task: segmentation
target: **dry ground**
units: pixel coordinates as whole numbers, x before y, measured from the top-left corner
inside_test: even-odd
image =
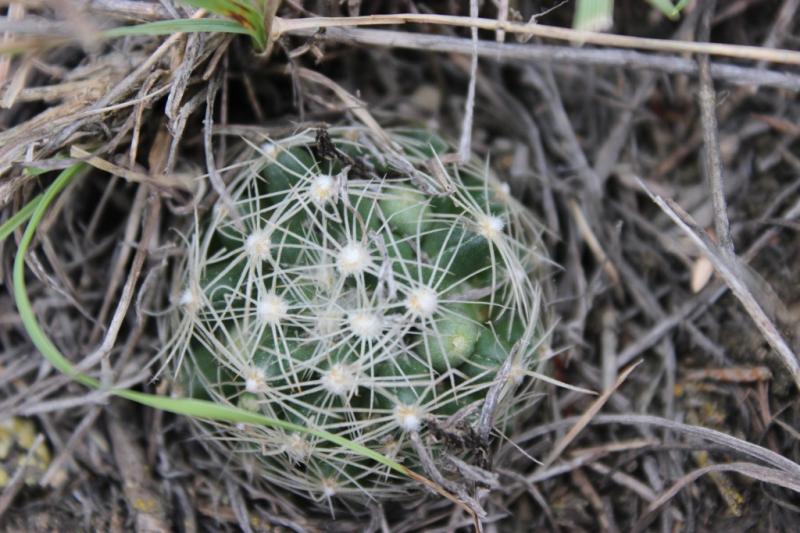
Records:
[[[492,160],[517,195],[542,217],[555,262],[550,308],[557,321],[553,374],[564,382],[598,391],[611,390],[625,366],[641,361],[614,393],[599,398],[551,386],[511,439],[518,451],[496,467],[501,486],[484,499],[486,531],[583,530],[791,531],[800,523],[800,401],[798,380],[786,366],[800,349],[800,68],[777,61],[636,51],[531,38],[526,44],[482,30],[474,102],[467,102],[472,46],[469,30],[436,25],[299,32],[281,37],[270,58],[256,57],[247,38],[205,34],[125,38],[104,43],[84,37],[92,27],[191,14],[181,3],[108,0],[43,2],[4,2],[0,24],[6,40],[78,27],[81,41],[0,60],[0,220],[5,220],[51,181],[22,173],[23,160],[48,169],[64,168],[62,156],[82,158],[76,146],[92,152],[94,171],[68,189],[45,220],[36,248],[28,257],[29,289],[37,315],[60,349],[76,363],[109,339],[111,350],[93,370],[105,380],[162,393],[169,387],[141,369],[159,348],[151,310],[165,306],[178,230],[188,228],[194,208],[205,209],[215,201],[216,182],[194,189],[182,178],[209,173],[222,183],[230,176],[223,169],[243,143],[306,127],[358,120],[346,90],[383,124],[423,123],[456,140],[462,133],[465,106],[474,110],[471,148]],[[0,247],[0,414],[30,419],[52,455],[27,485],[23,476],[8,481],[0,494],[1,523],[11,531],[99,530],[258,531],[466,530],[471,522],[461,509],[433,495],[421,505],[376,507],[372,519],[312,512],[305,501],[231,476],[224,457],[195,440],[186,420],[88,392],[44,364],[22,328],[12,296],[11,266],[21,230]],[[639,0],[617,0],[615,34],[800,50],[799,0],[691,1],[680,20],[671,22]],[[361,13],[469,14],[468,2],[442,1],[286,1],[278,13],[285,18],[339,15],[360,4]],[[525,19],[549,10],[538,23],[570,26],[572,2],[521,0],[483,3],[481,15],[496,19],[508,4]],[[108,326],[115,316],[124,319],[111,340]],[[8,456],[26,454],[25,443],[17,442]],[[676,202],[660,207],[649,194]]]

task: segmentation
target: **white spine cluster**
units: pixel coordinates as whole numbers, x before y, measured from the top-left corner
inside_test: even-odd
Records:
[[[419,407],[411,405],[406,405],[402,404],[395,407],[394,411],[394,415],[396,422],[400,428],[405,431],[417,431],[420,429],[424,415],[424,411]]]
[[[435,290],[426,286],[415,288],[408,292],[408,295],[405,301],[405,306],[410,314],[415,317],[426,319],[431,318],[437,310],[439,298]]]
[[[501,238],[503,229],[505,224],[501,217],[486,215],[480,215],[477,221],[478,233],[491,241],[495,242]]]
[[[265,392],[267,387],[266,382],[266,376],[263,370],[258,368],[254,368],[247,371],[245,377],[245,390],[250,393],[260,393]]]
[[[336,364],[324,373],[322,379],[322,383],[325,390],[331,394],[342,397],[348,396],[355,391],[357,384],[357,378],[355,370],[349,365],[340,364]]]
[[[335,199],[338,194],[338,189],[336,179],[329,175],[319,175],[312,179],[312,182],[309,189],[309,195],[316,205],[322,206],[335,200]]]
[[[254,262],[267,260],[270,256],[271,244],[271,234],[267,231],[262,229],[255,231],[248,236],[245,241],[244,246],[245,251],[252,261]]]
[[[364,273],[367,269],[373,265],[373,262],[368,249],[364,244],[357,242],[348,242],[339,252],[336,259],[337,267],[340,273],[346,276]]]
[[[288,303],[280,296],[272,292],[266,295],[263,299],[258,302],[257,311],[258,318],[264,323],[273,325],[278,324],[288,316]]]
[[[363,339],[376,339],[380,337],[383,329],[383,320],[380,314],[360,311],[351,314],[348,318],[349,327],[356,336]]]

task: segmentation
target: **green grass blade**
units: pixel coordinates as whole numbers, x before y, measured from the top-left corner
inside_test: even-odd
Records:
[[[187,4],[226,17],[230,20],[208,19],[180,19],[166,20],[114,28],[99,32],[98,36],[104,38],[115,38],[139,35],[155,36],[179,33],[224,33],[249,35],[254,41],[259,52],[264,52],[268,47],[271,24],[281,0],[182,0]],[[0,46],[0,55],[14,55],[26,52],[30,46],[49,48],[69,43],[72,38],[56,37],[51,39],[41,38],[34,40],[15,42]]]
[[[236,407],[221,405],[210,401],[187,398],[174,398],[149,394],[123,389],[117,389],[111,392],[115,395],[154,408],[182,415],[219,421],[262,425],[310,435],[327,440],[335,444],[380,463],[404,475],[409,475],[408,468],[375,451],[335,434],[320,430],[316,430],[300,425],[268,417]]]
[[[246,33],[250,34],[258,44],[259,48],[263,48],[266,44],[266,37],[264,15],[253,0],[181,0],[185,3],[194,7],[205,9],[210,12],[232,19],[244,29]]]
[[[573,27],[578,30],[597,31],[604,31],[610,29],[613,23],[613,14],[614,0],[578,0],[576,5],[573,23]]]
[[[4,241],[14,230],[30,218],[43,195],[39,194],[27,203],[16,213],[0,226],[0,242]]]
[[[49,361],[58,370],[79,382],[90,387],[98,387],[99,383],[88,376],[84,376],[75,370],[72,364],[63,356],[41,328],[37,321],[27,294],[24,276],[24,256],[33,239],[37,227],[44,215],[47,207],[64,187],[84,168],[85,164],[79,163],[64,170],[43,194],[30,215],[30,219],[19,245],[14,262],[13,273],[14,296],[19,314],[24,326],[35,346]]]
[[[181,0],[185,3],[194,7],[205,9],[210,12],[226,17],[238,24],[253,38],[259,51],[263,52],[269,48],[270,31],[273,19],[282,0]]]
[[[263,425],[316,436],[380,463],[395,471],[431,486],[432,482],[411,471],[399,463],[375,451],[335,434],[271,418],[236,407],[220,405],[210,401],[185,398],[174,398],[148,394],[126,389],[111,389],[110,394],[147,406],[182,415],[210,420]],[[67,376],[91,388],[100,389],[100,383],[95,379],[81,373],[64,357],[42,329],[35,317],[27,291],[24,276],[24,258],[48,206],[72,179],[87,167],[82,162],[62,171],[31,209],[30,219],[19,245],[13,268],[14,294],[18,311],[23,324],[35,346],[52,365]]]
[[[214,32],[244,34],[249,34],[250,32],[234,21],[211,19],[174,19],[147,23],[130,26],[125,26],[103,31],[100,36],[107,38],[116,38],[125,36],[144,35],[154,36],[159,35],[169,35],[175,33],[187,33]]]
[[[114,28],[99,32],[95,35],[100,38],[116,38],[128,36],[143,35],[149,36],[168,35],[176,33],[200,33],[204,32],[242,34],[249,35],[255,39],[248,30],[235,22],[230,20],[208,19],[174,19]],[[47,49],[67,45],[72,42],[73,38],[59,37],[48,38],[39,37],[20,41],[12,41],[8,43],[0,43],[0,56],[9,55],[18,55],[28,52],[32,49]]]
[[[678,0],[677,4],[673,4],[671,0],[647,0],[652,6],[660,11],[664,15],[671,20],[675,20],[679,17],[680,13],[687,4],[689,0]]]

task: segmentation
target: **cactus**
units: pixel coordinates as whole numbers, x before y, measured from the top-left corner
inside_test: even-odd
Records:
[[[164,355],[187,394],[341,435],[417,469],[420,463],[409,441],[409,432],[427,433],[429,420],[442,420],[484,398],[504,362],[511,356],[496,421],[501,429],[520,409],[515,390],[525,377],[533,375],[545,329],[541,307],[543,259],[536,220],[509,195],[509,187],[490,175],[489,167],[474,162],[463,166],[444,163],[440,157],[449,148],[438,136],[416,130],[392,131],[389,139],[377,137],[368,130],[350,127],[331,129],[323,144],[308,131],[262,147],[257,158],[242,167],[231,186],[232,204],[221,202],[197,223],[187,240],[187,251]],[[237,453],[251,474],[319,501],[383,499],[413,492],[417,486],[379,464],[320,439],[275,428],[217,425],[211,434],[216,441]]]

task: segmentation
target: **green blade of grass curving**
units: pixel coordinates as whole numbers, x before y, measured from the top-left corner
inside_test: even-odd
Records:
[[[12,216],[0,226],[0,243],[4,240],[18,227],[30,218],[43,195],[39,194],[28,202],[16,213]]]
[[[108,393],[140,404],[176,414],[216,421],[253,424],[283,429],[318,437],[375,461],[403,475],[427,485],[452,501],[463,505],[453,496],[434,483],[380,453],[335,434],[268,417],[235,407],[216,404],[210,401],[187,398],[174,398],[144,393],[127,389],[110,389]],[[38,323],[28,296],[24,275],[24,258],[48,206],[72,179],[87,168],[82,162],[62,171],[57,178],[35,202],[30,202],[25,206],[32,213],[15,219],[17,227],[29,216],[29,221],[19,245],[13,267],[14,296],[21,320],[34,345],[51,364],[64,374],[90,388],[98,389],[102,387],[99,381],[78,371],[67,358],[63,356]]]

